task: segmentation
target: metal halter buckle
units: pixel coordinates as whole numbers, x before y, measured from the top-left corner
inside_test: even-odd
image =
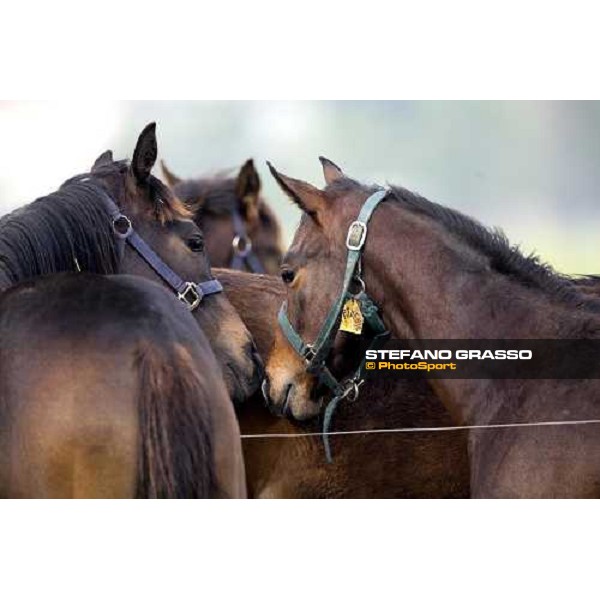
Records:
[[[232,246],[236,254],[241,257],[245,257],[251,252],[252,248],[252,243],[249,237],[245,236],[236,235],[232,242]]]
[[[316,352],[312,346],[308,345],[307,345],[305,350],[303,354],[303,356],[307,363],[309,363],[313,360],[316,355]]]
[[[132,224],[129,218],[125,215],[119,214],[113,220],[112,224],[113,230],[116,236],[122,239],[124,239],[128,237],[132,230]]]
[[[360,387],[363,383],[363,380],[359,380],[351,379],[346,385],[346,387],[341,396],[341,399],[344,399],[349,402],[354,402],[358,399],[360,392]]]
[[[182,292],[178,292],[178,299],[188,306],[190,311],[195,310],[199,305],[202,299],[203,295],[202,291],[198,287],[197,285],[192,282],[186,282],[186,286]]]
[[[349,250],[359,251],[363,248],[367,233],[367,226],[364,222],[358,221],[354,221],[350,226],[347,234],[346,245]]]

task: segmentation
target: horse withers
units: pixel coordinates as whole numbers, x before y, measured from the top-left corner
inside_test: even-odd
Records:
[[[245,477],[237,422],[220,370],[207,339],[186,308],[160,286],[145,279],[128,276],[104,276],[81,273],[47,276],[16,285],[0,295],[0,496],[10,498],[176,498],[245,497]]]

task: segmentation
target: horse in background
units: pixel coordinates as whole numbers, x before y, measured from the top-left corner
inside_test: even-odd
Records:
[[[156,283],[137,277],[72,273],[41,277],[12,287],[0,295],[0,497],[11,498],[176,498],[245,497],[245,477],[236,418],[218,365],[208,341],[187,308]]]
[[[187,179],[183,180],[171,172],[162,160],[161,164],[165,180],[174,192],[193,212],[195,221],[204,232],[208,254],[213,267],[229,268],[259,273],[277,274],[283,253],[281,227],[276,215],[261,195],[261,181],[252,159],[248,159],[241,168],[237,175],[232,177],[222,174],[211,177]]]

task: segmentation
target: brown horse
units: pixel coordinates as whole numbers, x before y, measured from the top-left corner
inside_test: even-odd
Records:
[[[600,332],[600,303],[532,257],[525,257],[498,232],[490,232],[472,219],[399,188],[391,188],[372,216],[362,254],[362,275],[369,295],[378,304],[394,336],[405,339],[596,339]],[[471,430],[469,437],[472,494],[477,497],[597,497],[600,493],[600,426],[592,424]],[[271,169],[279,184],[304,213],[293,243],[284,259],[282,275],[287,285],[287,316],[303,340],[313,340],[340,290],[347,254],[346,233],[366,201],[378,190],[347,178],[332,162],[322,159],[327,185],[324,191]],[[458,423],[483,424],[597,419],[600,415],[600,389],[596,380],[536,380],[434,379],[431,386]],[[305,363],[278,335],[267,368],[272,402],[279,408],[287,406],[296,417],[318,412],[313,379],[305,372]]]
[[[0,496],[7,498],[196,498],[245,496],[244,470],[237,421],[218,366],[206,338],[187,309],[160,286],[140,277],[61,274],[19,284],[0,295]]]
[[[357,434],[337,437],[333,443],[335,461],[331,465],[326,463],[321,437],[275,438],[243,438],[249,496],[257,498],[386,498],[393,497],[434,498],[469,497],[469,478],[466,437],[463,431],[452,432],[389,434]],[[334,423],[334,430],[345,431],[400,427],[440,427],[452,424],[448,413],[424,381],[416,382],[384,380],[366,382],[359,402],[341,407]],[[214,273],[222,283],[232,304],[238,311],[254,338],[261,356],[267,356],[277,330],[276,314],[286,294],[285,286],[275,277],[215,269]],[[266,409],[261,399],[254,398],[237,409],[242,435],[319,433],[318,423],[300,425],[271,415]]]
[[[179,198],[183,200],[194,213],[196,222],[205,233],[207,250],[212,267],[224,267],[261,273],[278,274],[280,262],[283,255],[280,225],[273,211],[261,196],[261,181],[251,158],[242,167],[236,177],[221,176],[183,180],[169,171],[164,162],[161,163],[165,179]]]
[[[72,178],[57,191],[0,219],[0,288],[40,275],[70,271],[80,271],[107,274],[125,273],[139,275],[165,284],[172,288],[187,287],[174,290],[193,309],[193,315],[210,342],[223,372],[229,393],[234,400],[242,401],[257,389],[262,379],[262,368],[250,335],[237,314],[222,294],[208,294],[202,298],[204,286],[215,286],[205,251],[203,234],[193,222],[189,210],[151,172],[157,157],[157,144],[154,124],[150,124],[140,134],[131,162],[113,160],[111,151],[107,151],[97,159],[90,173]]]

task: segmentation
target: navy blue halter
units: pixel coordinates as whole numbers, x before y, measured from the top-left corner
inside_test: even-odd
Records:
[[[223,288],[220,282],[214,278],[206,281],[197,283],[184,280],[167,265],[152,249],[134,229],[130,220],[120,209],[108,193],[100,186],[95,184],[90,180],[83,179],[78,181],[92,186],[103,198],[111,219],[112,227],[119,244],[119,253],[122,260],[125,243],[130,245],[138,254],[171,289],[176,293],[178,298],[192,311],[198,307],[205,296],[222,292]]]

